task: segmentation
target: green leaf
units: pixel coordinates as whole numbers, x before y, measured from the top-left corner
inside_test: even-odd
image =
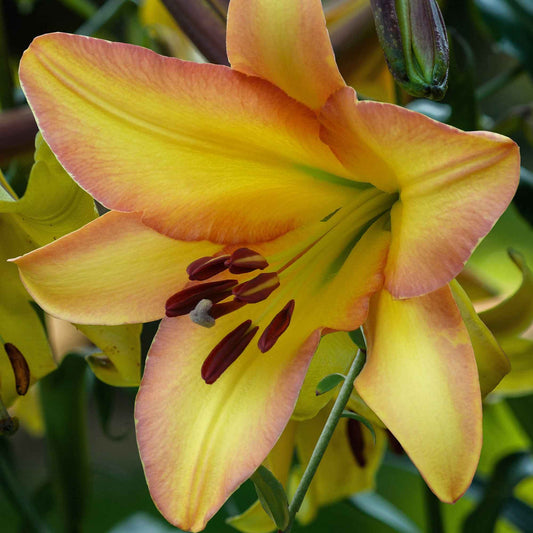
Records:
[[[483,20],[502,49],[507,53],[517,58],[533,76],[533,10],[530,2],[522,0],[475,0],[476,5],[481,13]]]
[[[362,329],[363,328],[359,328],[357,329],[349,332],[349,335],[353,342],[362,350],[366,350],[366,343]]]
[[[335,373],[329,375],[325,377],[318,383],[315,394],[318,396],[330,391],[338,385],[345,380],[345,376],[339,373]]]
[[[466,519],[463,525],[463,531],[466,533],[483,533],[489,531],[493,531],[499,516],[504,506],[512,495],[515,487],[523,480],[533,476],[533,457],[530,452],[517,452],[506,456],[498,462],[487,485],[484,496],[479,504],[476,508]]]
[[[373,517],[394,530],[399,533],[419,533],[420,529],[399,509],[387,500],[378,494],[373,492],[364,492],[352,496],[349,500],[355,507],[369,516]]]
[[[376,436],[375,431],[371,423],[364,417],[358,414],[351,411],[343,410],[341,417],[353,419],[358,421],[368,428],[372,435],[374,444],[376,443]]]
[[[109,439],[117,441],[123,439],[128,433],[124,432],[118,435],[113,434],[110,427],[113,413],[116,402],[117,389],[108,385],[102,381],[96,378],[93,378],[92,383],[92,391],[101,428],[103,432]]]
[[[282,485],[272,473],[265,467],[261,465],[250,478],[253,482],[260,502],[263,508],[272,519],[278,528],[282,530],[286,528],[289,522],[289,511],[287,497]]]
[[[88,368],[83,358],[69,353],[63,360],[59,368],[41,381],[41,396],[48,448],[52,466],[53,479],[61,506],[66,531],[80,531],[82,520],[85,513],[89,488],[89,468],[86,415],[87,411],[87,399],[86,380]]]

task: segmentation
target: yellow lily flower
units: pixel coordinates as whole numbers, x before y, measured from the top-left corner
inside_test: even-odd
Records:
[[[36,141],[35,163],[32,169],[25,195],[19,200],[0,173],[0,296],[0,332],[1,338],[17,347],[27,360],[32,384],[55,368],[56,364],[41,322],[30,302],[31,298],[20,281],[16,266],[5,260],[11,257],[21,255],[55,240],[63,235],[79,228],[96,217],[96,212],[92,198],[78,187],[59,164],[46,144],[39,135]],[[103,328],[99,326],[80,326],[81,330],[103,350],[104,354],[90,356],[88,360],[98,377],[111,384],[132,386],[140,381],[140,351],[139,340],[140,326],[121,326],[113,328]],[[9,405],[16,399],[15,378],[6,354],[0,358],[0,393],[5,404]],[[104,357],[107,365],[100,364]]]
[[[319,0],[231,0],[228,17],[227,46],[232,68],[165,58],[139,47],[64,34],[37,37],[22,59],[20,79],[44,136],[65,168],[81,186],[112,211],[70,235],[15,261],[32,296],[49,312],[80,323],[122,324],[159,319],[166,313],[150,351],[136,406],[138,444],[152,497],[166,518],[183,529],[199,531],[227,498],[262,462],[278,439],[292,413],[308,367],[322,335],[337,330],[350,331],[365,323],[369,349],[367,363],[354,385],[362,398],[397,438],[436,494],[444,501],[455,501],[467,488],[475,471],[481,445],[481,400],[479,380],[471,342],[447,283],[461,270],[471,251],[509,204],[518,183],[518,147],[507,138],[487,132],[463,132],[406,109],[387,104],[359,100],[338,72]]]

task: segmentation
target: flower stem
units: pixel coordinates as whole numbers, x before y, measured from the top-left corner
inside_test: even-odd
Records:
[[[366,358],[366,351],[360,349],[353,361],[343,384],[328,418],[307,465],[301,480],[297,488],[292,501],[289,506],[289,524],[283,533],[290,533],[296,514],[300,508],[309,487],[339,421],[352,392],[354,380],[361,371],[364,365]]]

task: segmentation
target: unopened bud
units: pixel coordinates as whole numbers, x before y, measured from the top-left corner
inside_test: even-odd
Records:
[[[447,86],[449,59],[449,50],[446,29],[437,0],[371,0],[376,30],[390,70],[398,84],[413,96],[430,98],[434,100],[443,99]]]

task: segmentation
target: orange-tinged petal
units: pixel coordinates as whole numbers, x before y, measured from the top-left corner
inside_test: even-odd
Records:
[[[270,352],[262,354],[257,347],[258,335],[234,363],[210,386],[201,379],[201,367],[206,356],[222,337],[249,315],[246,308],[218,320],[215,327],[207,329],[192,324],[188,318],[164,319],[150,351],[136,404],[137,440],[152,498],[166,519],[184,530],[199,531],[233,491],[261,464],[281,434],[292,412],[311,357],[318,345],[320,330],[310,331],[302,309],[299,318],[295,315],[291,334],[282,335]]]
[[[103,204],[115,210],[143,212],[143,222],[162,233],[185,240],[207,239],[220,242],[254,242],[271,239],[310,220],[319,220],[343,204],[349,186],[358,186],[353,180],[344,179],[346,172],[328,148],[319,140],[319,126],[314,113],[266,81],[249,77],[218,65],[198,64],[160,56],[145,48],[66,34],[50,34],[36,38],[21,60],[21,82],[44,136],[61,163],[79,184]]]
[[[183,287],[187,280],[185,269],[194,259],[215,253],[221,246],[207,242],[181,242],[162,235],[146,226],[140,220],[140,215],[132,213],[109,212],[79,230],[61,238],[53,243],[16,259],[24,285],[39,304],[52,315],[81,324],[114,324],[144,322],[160,319],[165,313],[165,301],[173,294]]]
[[[188,318],[164,319],[148,360],[137,404],[138,442],[152,496],[158,507],[168,520],[184,529],[199,530],[229,495],[264,460],[293,411],[311,357],[318,345],[322,331],[355,328],[366,319],[369,297],[382,286],[389,234],[381,217],[367,231],[352,251],[354,233],[344,231],[341,222],[329,232],[318,248],[309,250],[280,274],[280,285],[265,301],[248,305],[218,319],[214,327],[205,329],[192,324]],[[200,374],[203,362],[212,349],[234,329],[249,319],[251,328],[259,326],[260,330],[236,360],[210,385],[205,385]],[[257,344],[263,330],[291,298],[295,304],[289,327],[266,353],[261,353]],[[277,266],[284,253],[289,254],[296,235],[288,234],[274,241],[260,244],[252,248],[268,259],[271,267]],[[354,278],[348,288],[344,281],[349,272]],[[357,215],[347,213],[346,225]]]
[[[295,434],[298,423],[291,420],[285,428],[280,438],[263,464],[272,472],[282,485],[286,486],[295,450]],[[275,524],[262,507],[261,503],[257,500],[247,509],[239,515],[230,517],[226,522],[239,531],[246,533],[268,533],[277,529]]]
[[[399,191],[400,199],[391,212],[392,239],[386,272],[386,287],[394,297],[412,297],[430,292],[442,286],[458,274],[480,239],[487,234],[509,203],[516,189],[519,175],[518,147],[508,138],[488,132],[464,132],[403,108],[388,104],[355,101],[353,90],[347,88],[338,91],[330,98],[321,113],[322,137],[347,168],[360,179],[388,192]]]
[[[481,447],[481,399],[478,377],[474,355],[468,334],[449,288],[445,287],[423,297],[395,301],[385,289],[372,299],[369,317],[365,327],[369,352],[365,367],[355,382],[355,387],[363,399],[396,437],[419,470],[430,487],[442,501],[451,502],[457,500],[469,486],[477,466]]]
[[[332,93],[345,85],[337,67],[329,37],[320,0],[232,0],[228,13],[227,42],[228,56],[233,68],[248,75],[260,77],[269,81],[281,88],[290,96],[303,103],[312,109],[318,110]]]
[[[481,394],[484,397],[493,390],[510,370],[511,366],[508,358],[498,343],[490,329],[486,326],[476,312],[468,296],[457,281],[453,280],[450,285],[454,298],[469,334],[474,351],[479,375]]]

